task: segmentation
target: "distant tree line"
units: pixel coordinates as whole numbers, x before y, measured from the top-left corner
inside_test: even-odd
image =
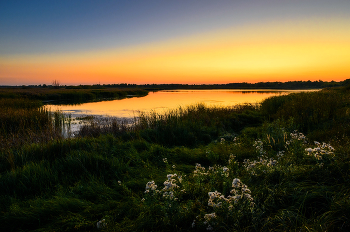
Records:
[[[117,88],[135,88],[156,89],[154,90],[161,89],[318,89],[330,87],[336,87],[350,85],[350,79],[338,82],[334,81],[330,82],[318,80],[320,81],[299,81],[277,82],[267,82],[249,83],[245,82],[239,83],[217,84],[148,84],[140,85],[123,83],[119,84],[115,84],[101,85],[106,88],[110,87]]]
[[[0,86],[1,87],[8,87],[29,88],[33,87],[46,88],[55,88],[78,89],[94,89],[117,88],[140,88],[150,90],[159,90],[182,89],[320,89],[330,87],[350,86],[350,79],[345,79],[347,80],[337,82],[335,81],[324,81],[320,80],[316,81],[299,81],[277,82],[265,82],[251,83],[243,82],[239,83],[217,84],[140,84],[142,85],[124,83],[114,84],[108,84],[82,85],[70,86],[64,85],[60,85],[58,81],[55,80],[52,85],[45,85],[11,86]]]

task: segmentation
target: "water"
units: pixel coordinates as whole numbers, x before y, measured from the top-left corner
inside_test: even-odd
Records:
[[[69,114],[73,117],[79,117],[88,115],[99,116],[108,116],[124,118],[132,118],[138,115],[139,111],[147,112],[154,111],[158,113],[163,113],[170,109],[173,109],[199,103],[203,103],[209,106],[230,106],[245,103],[257,103],[271,96],[286,94],[293,92],[300,92],[306,90],[173,90],[169,91],[164,91],[150,92],[147,96],[105,101],[86,103],[75,105],[45,105],[53,111],[59,110],[65,114]]]
[[[86,120],[79,120],[79,117],[89,116],[100,117],[117,117],[123,119],[128,119],[137,117],[140,111],[147,113],[152,111],[161,114],[171,109],[175,109],[179,107],[184,107],[199,103],[203,103],[208,106],[231,106],[246,103],[258,103],[267,98],[273,96],[292,93],[292,92],[313,91],[317,90],[232,90],[228,89],[226,90],[173,90],[150,92],[147,96],[127,98],[119,100],[114,100],[86,103],[75,105],[47,105],[45,106],[53,111],[57,111],[58,110],[67,115],[70,115],[73,121],[70,130],[77,131],[80,127],[86,123]]]

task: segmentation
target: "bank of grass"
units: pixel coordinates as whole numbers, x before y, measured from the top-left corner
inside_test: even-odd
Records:
[[[237,135],[242,129],[248,126],[259,126],[263,121],[262,116],[258,109],[257,105],[248,104],[230,107],[215,107],[209,108],[202,104],[198,104],[184,108],[180,108],[169,111],[165,114],[150,113],[148,114],[142,113],[133,120],[134,127],[128,126],[129,121],[121,122],[112,119],[107,123],[92,120],[90,123],[82,128],[79,134],[81,136],[91,136],[96,137],[102,134],[106,134],[110,133],[125,139],[132,138],[143,139],[150,143],[154,143],[169,147],[181,146],[194,147],[207,144],[216,139],[221,135],[230,134],[229,136]]]
[[[1,145],[0,150],[9,152],[12,148],[35,142],[46,142],[55,139],[60,138],[60,131],[63,120],[63,115],[58,112],[53,113],[44,108],[41,101],[37,100],[14,98],[8,99],[0,99],[0,143]]]
[[[3,98],[7,99],[10,98],[25,98],[34,100],[49,101],[55,103],[55,102],[62,103],[69,103],[74,104],[92,101],[95,101],[107,99],[120,99],[125,98],[129,96],[136,97],[146,96],[148,93],[148,91],[143,89],[124,89],[118,88],[96,89],[91,88],[87,89],[74,89],[66,88],[62,87],[57,89],[55,88],[44,88],[34,87],[32,88],[4,88],[0,89],[0,99]]]
[[[350,171],[348,113],[350,94],[346,89],[342,89],[275,97],[265,100],[260,106],[246,105],[229,108],[208,108],[198,105],[172,111],[165,115],[141,115],[134,127],[115,121],[102,126],[96,122],[85,128],[77,138],[52,140],[45,143],[28,143],[2,152],[0,166],[0,225],[6,231],[205,231],[209,229],[217,231],[350,231]]]

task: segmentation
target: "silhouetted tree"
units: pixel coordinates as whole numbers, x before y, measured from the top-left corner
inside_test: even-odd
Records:
[[[58,80],[54,80],[52,83],[52,87],[58,89],[60,85],[59,81]]]

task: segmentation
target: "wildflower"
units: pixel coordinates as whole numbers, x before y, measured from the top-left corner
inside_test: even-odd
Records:
[[[168,163],[167,158],[163,158],[163,162],[166,163]]]
[[[285,151],[279,151],[277,154],[278,159],[282,158],[284,155]]]
[[[233,189],[229,192],[232,194],[236,195],[237,191],[236,189]]]
[[[177,167],[174,165],[172,165],[172,168],[175,169]]]
[[[101,229],[107,225],[107,222],[106,224],[105,219],[101,219],[103,220],[98,221],[96,225],[97,227],[97,229]]]
[[[225,141],[224,137],[223,139],[222,137],[220,142],[222,145]]]
[[[231,203],[233,199],[234,204],[237,204],[239,200],[240,200],[242,196],[240,195],[236,195],[232,197],[230,197],[230,201]]]
[[[165,187],[163,189],[164,191],[171,190],[175,188],[176,188],[180,187],[176,184],[175,185],[176,180],[171,178],[178,176],[176,175],[178,174],[168,174],[167,176],[168,180],[167,180],[163,183]]]
[[[214,204],[214,208],[217,207],[217,208],[221,208],[222,206],[222,202],[217,203],[215,206]]]
[[[152,182],[148,182],[146,185],[146,191],[149,190],[155,190],[157,188],[157,184],[156,186],[154,181],[150,181]]]
[[[275,160],[270,159],[269,163],[266,165],[269,167],[273,166],[277,164],[277,161]]]
[[[145,200],[145,198],[143,198],[142,197],[141,202],[144,202]]]
[[[118,184],[121,185],[121,181],[118,181]]]
[[[307,151],[309,154],[313,152],[313,149],[311,148],[306,148],[305,151]]]
[[[253,199],[250,194],[244,194],[244,197],[248,199],[249,201],[253,201]]]
[[[241,189],[243,193],[251,193],[250,189],[246,188],[248,187],[244,187]]]
[[[204,217],[205,220],[208,221],[212,220],[212,219],[216,218],[216,214],[214,213],[210,213],[212,214],[205,214]]]
[[[233,154],[230,154],[229,161],[228,161],[230,165],[232,163],[235,157]]]
[[[240,183],[241,183],[240,179],[236,178],[235,178],[232,183],[232,187],[236,187],[235,188],[239,187]]]
[[[177,174],[168,174],[167,177],[169,181],[170,179],[177,176]]]
[[[213,200],[221,195],[221,193],[217,191],[213,192],[208,192],[209,198]]]

